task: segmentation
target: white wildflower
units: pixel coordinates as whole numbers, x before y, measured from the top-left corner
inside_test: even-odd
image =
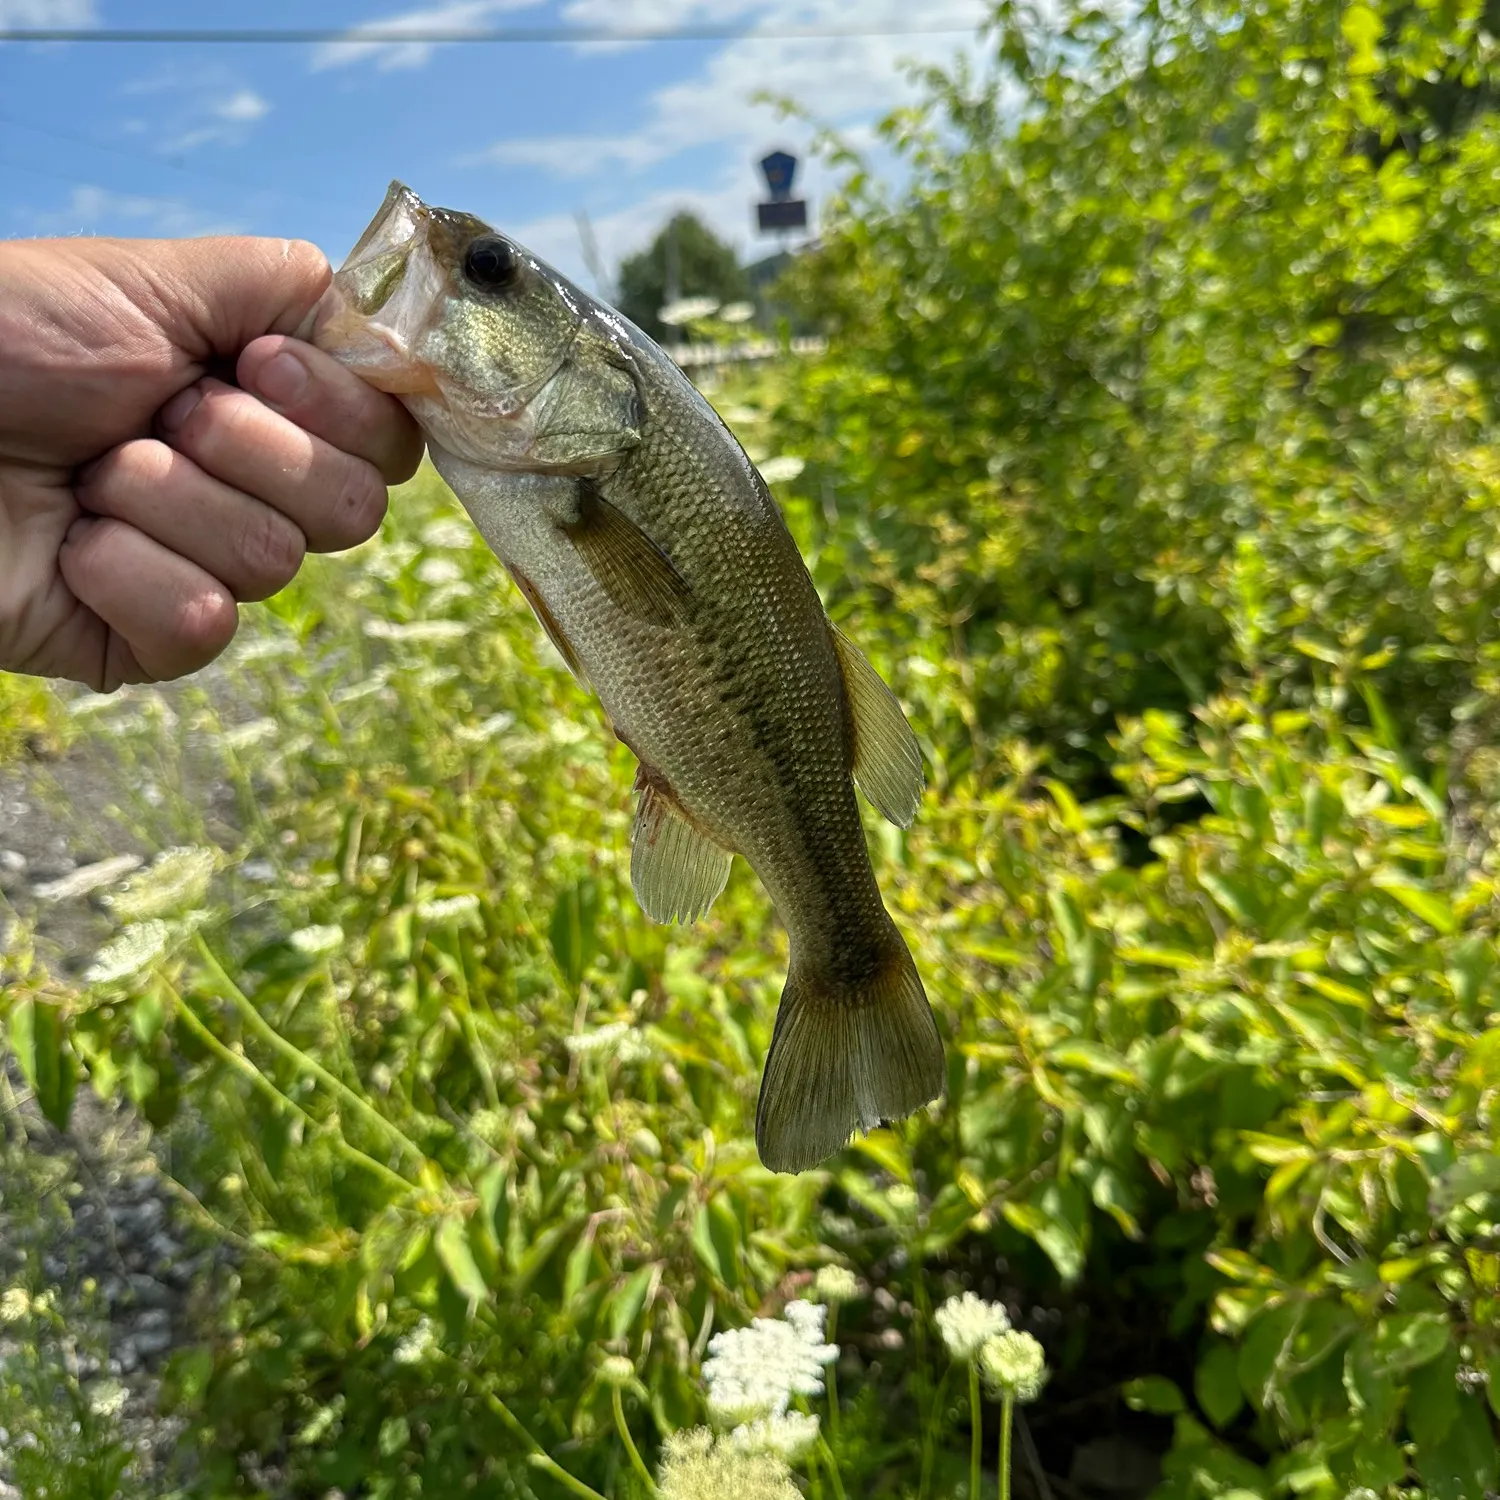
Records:
[[[101,1380],[90,1387],[88,1392],[89,1408],[92,1414],[102,1417],[111,1418],[118,1416],[124,1407],[128,1396],[128,1389],[121,1383],[114,1380]]]
[[[937,1311],[936,1320],[940,1334],[951,1356],[957,1360],[970,1360],[976,1357],[986,1341],[1006,1332],[1010,1326],[1009,1319],[1003,1307],[985,1301],[967,1290],[959,1296],[947,1299]]]
[[[337,951],[344,943],[344,930],[338,925],[313,925],[298,930],[289,935],[288,941],[294,950],[305,957],[321,957]]]
[[[600,1379],[606,1384],[613,1387],[623,1387],[629,1385],[635,1375],[634,1365],[629,1358],[619,1355],[609,1355],[601,1362],[599,1373]]]
[[[737,301],[722,306],[719,310],[719,317],[724,321],[731,324],[741,324],[749,321],[754,317],[755,308],[753,303],[746,301]]]
[[[395,623],[375,619],[365,622],[364,633],[369,638],[411,644],[429,645],[453,642],[469,635],[469,627],[458,621],[442,620],[430,620]]]
[[[444,683],[453,680],[459,676],[459,667],[450,664],[446,665],[425,664],[407,680],[407,687],[425,695]]]
[[[454,581],[434,587],[427,599],[427,609],[431,616],[445,618],[452,615],[456,604],[474,597],[476,591],[472,585],[464,581]]]
[[[717,1441],[706,1427],[678,1431],[665,1440],[659,1482],[661,1500],[802,1500],[784,1460],[772,1454],[746,1451],[724,1441]]]
[[[38,899],[46,901],[62,901],[82,896],[114,881],[138,868],[144,861],[137,855],[120,855],[80,867],[55,880],[39,884],[33,888],[33,893]]]
[[[282,729],[279,721],[270,717],[260,717],[246,722],[226,731],[222,737],[222,743],[230,749],[241,750],[275,739]]]
[[[438,586],[458,581],[462,578],[462,571],[457,564],[447,557],[430,557],[424,559],[419,565],[416,571],[416,577],[422,583],[433,586]]]
[[[831,1305],[852,1301],[859,1296],[859,1283],[853,1272],[839,1265],[829,1265],[819,1268],[812,1285],[812,1296],[819,1302]]]
[[[917,1207],[919,1200],[915,1189],[904,1183],[896,1183],[887,1190],[886,1197],[889,1206],[899,1214],[906,1215],[913,1213]]]
[[[84,975],[85,982],[92,984],[105,984],[117,982],[136,976],[160,958],[166,951],[169,939],[169,930],[164,922],[155,919],[135,923],[126,927],[118,936],[98,951],[93,963]]]
[[[565,718],[554,718],[549,726],[548,734],[553,743],[564,746],[578,743],[591,737],[591,730],[574,720]]]
[[[460,725],[455,731],[455,737],[465,743],[480,743],[495,738],[512,727],[515,722],[515,714],[503,711],[488,717],[476,725]]]
[[[837,1358],[837,1346],[821,1342],[825,1307],[796,1300],[787,1306],[785,1320],[755,1319],[749,1327],[723,1331],[710,1340],[702,1374],[709,1387],[707,1400],[711,1416],[722,1426],[735,1426],[758,1417],[783,1414],[794,1396],[818,1396],[824,1389],[823,1367]]]
[[[650,1042],[627,1022],[613,1022],[596,1028],[567,1036],[564,1040],[564,1045],[570,1053],[581,1058],[598,1058],[617,1057],[622,1063],[633,1064],[645,1062],[655,1054]]]
[[[0,1323],[13,1324],[27,1317],[31,1309],[31,1299],[23,1287],[13,1286],[6,1289],[0,1296]]]
[[[709,297],[700,296],[680,298],[660,308],[657,315],[660,322],[673,327],[704,319],[713,315],[720,307],[719,300]]]
[[[477,894],[467,893],[447,898],[436,898],[420,902],[416,905],[416,913],[419,919],[432,924],[452,923],[459,926],[480,927],[480,901]]]
[[[1044,1349],[1031,1334],[1008,1330],[986,1340],[979,1352],[980,1370],[991,1393],[997,1397],[1007,1396],[1021,1403],[1032,1402],[1039,1394],[1047,1376]]]
[[[431,1322],[424,1316],[415,1327],[398,1342],[391,1356],[396,1363],[407,1365],[419,1364],[437,1348],[436,1332]]]
[[[451,550],[465,550],[472,544],[475,533],[472,527],[464,521],[454,518],[441,518],[428,525],[421,534],[422,543],[427,547]]]
[[[738,1427],[730,1434],[729,1441],[734,1447],[748,1451],[771,1454],[779,1457],[789,1464],[796,1463],[814,1447],[819,1437],[819,1420],[817,1416],[789,1410],[783,1414],[759,1418]]]
[[[250,638],[232,648],[231,661],[238,664],[246,664],[289,657],[297,653],[302,648],[296,638],[290,635],[265,635]]]
[[[768,485],[789,482],[796,479],[805,470],[805,460],[788,454],[767,459],[758,466],[762,478]]]
[[[127,881],[118,891],[107,896],[104,902],[113,915],[122,920],[132,921],[169,914],[196,906],[204,897],[217,864],[217,850],[200,846],[172,848],[162,853],[147,871]]]

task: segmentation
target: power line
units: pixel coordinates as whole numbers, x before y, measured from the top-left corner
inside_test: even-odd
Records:
[[[705,24],[682,27],[617,28],[578,26],[544,26],[434,30],[424,31],[376,26],[353,28],[164,28],[142,29],[98,28],[0,28],[0,42],[41,42],[266,45],[370,45],[505,44],[824,39],[952,35],[975,31],[977,21],[968,25],[904,23],[837,25],[774,29],[728,24]]]

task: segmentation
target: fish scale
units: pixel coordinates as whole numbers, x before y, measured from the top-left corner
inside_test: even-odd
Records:
[[[400,395],[424,430],[432,458],[571,665],[596,692],[614,730],[641,760],[631,876],[648,916],[691,920],[712,905],[738,852],[761,878],[790,936],[790,965],[762,1082],[756,1137],[763,1161],[777,1170],[802,1170],[838,1149],[853,1131],[902,1117],[941,1094],[945,1075],[941,1041],[910,952],[885,909],[871,865],[854,791],[856,781],[886,817],[906,824],[922,794],[921,757],[897,701],[854,646],[833,629],[774,500],[731,433],[673,362],[635,327],[477,218],[427,206],[398,183],[337,276],[313,328],[315,341],[372,382]]]

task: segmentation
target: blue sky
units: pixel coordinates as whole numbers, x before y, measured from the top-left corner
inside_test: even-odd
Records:
[[[861,139],[873,120],[908,96],[904,61],[947,62],[976,43],[961,31],[925,35],[599,44],[294,46],[110,44],[0,44],[0,237],[74,233],[172,235],[232,230],[310,238],[339,260],[380,201],[389,178],[400,177],[430,201],[477,212],[587,283],[575,214],[587,213],[607,268],[641,244],[676,207],[694,207],[749,257],[776,248],[751,231],[758,156],[778,145],[802,153],[808,132],[752,99],[763,88],[796,98],[816,116]],[[546,25],[622,27],[744,23],[768,31],[825,24],[971,27],[986,13],[985,0],[430,0],[260,0],[254,4],[172,0],[0,0],[0,26],[345,27],[357,39],[359,25],[470,26]],[[798,186],[816,201],[829,182],[815,163]]]

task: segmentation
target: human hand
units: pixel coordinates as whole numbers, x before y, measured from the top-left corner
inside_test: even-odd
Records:
[[[201,668],[227,646],[237,627],[237,602],[266,598],[290,581],[307,551],[337,551],[370,538],[384,517],[387,485],[410,477],[422,454],[422,439],[406,410],[292,334],[317,302],[331,275],[323,254],[305,242],[235,237],[176,241],[84,239],[0,243],[0,669],[69,678],[106,692],[124,683],[166,680]]]

